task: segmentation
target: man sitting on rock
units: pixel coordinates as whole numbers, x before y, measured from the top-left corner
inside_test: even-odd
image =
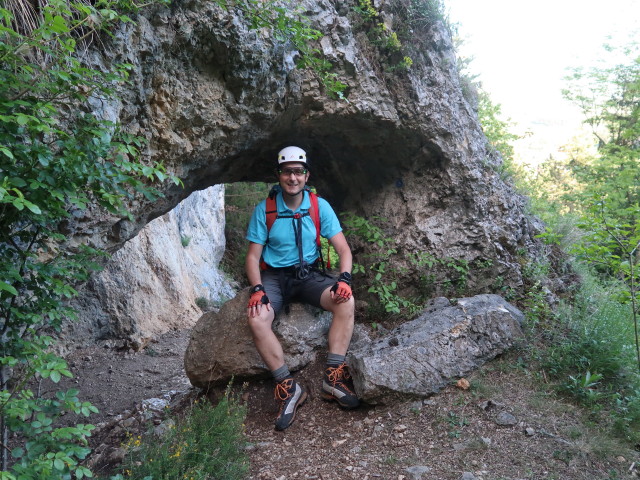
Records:
[[[246,272],[252,288],[248,308],[248,320],[255,346],[276,381],[275,396],[280,402],[280,409],[274,425],[277,430],[284,430],[292,424],[298,407],[306,400],[307,391],[294,380],[285,362],[282,346],[272,330],[272,323],[277,313],[291,301],[298,300],[331,312],[333,317],[328,336],[328,357],[321,390],[323,398],[336,401],[341,407],[349,409],[359,405],[345,359],[354,328],[354,300],[351,287],[352,254],[335,213],[327,201],[317,197],[317,207],[312,206],[313,195],[306,185],[310,175],[305,151],[298,147],[291,146],[279,151],[277,173],[279,184],[271,190],[276,202],[264,200],[255,209],[250,221],[246,238],[250,242],[246,259]],[[319,212],[320,235],[327,238],[339,256],[340,275],[336,280],[318,269],[320,253],[314,216],[314,208]],[[267,209],[267,205],[276,206],[271,214]]]

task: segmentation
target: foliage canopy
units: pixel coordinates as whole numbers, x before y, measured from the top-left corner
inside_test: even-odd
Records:
[[[19,1],[7,3],[0,13],[0,332],[2,338],[2,356],[0,368],[0,402],[3,478],[62,478],[91,476],[91,472],[79,463],[89,452],[86,439],[93,426],[81,424],[69,427],[57,426],[56,419],[68,412],[87,417],[97,409],[79,399],[77,390],[59,391],[52,397],[44,398],[30,388],[34,381],[58,383],[63,376],[72,376],[65,361],[51,352],[52,340],[46,333],[60,329],[62,321],[75,313],[63,303],[76,294],[74,284],[85,279],[97,266],[94,260],[99,251],[85,245],[73,250],[68,248],[66,233],[74,219],[90,208],[101,207],[117,216],[127,217],[126,199],[139,194],[153,200],[160,194],[151,183],[171,178],[162,165],[141,161],[144,140],[127,134],[106,119],[95,106],[109,102],[118,86],[127,79],[127,65],[118,65],[108,72],[93,68],[83,54],[89,43],[98,39],[120,22],[132,21],[122,11],[135,5],[111,0],[101,0],[93,4],[52,0],[37,6]],[[10,449],[8,431],[16,433],[20,443],[13,445],[11,466],[7,453]]]

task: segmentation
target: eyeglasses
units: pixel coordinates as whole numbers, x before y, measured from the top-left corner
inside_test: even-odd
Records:
[[[299,176],[305,175],[308,171],[306,168],[285,168],[281,169],[278,169],[279,176],[280,175],[289,176],[292,174]]]

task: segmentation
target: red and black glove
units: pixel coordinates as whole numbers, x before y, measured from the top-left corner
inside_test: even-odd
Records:
[[[331,289],[332,292],[334,292],[335,296],[346,299],[346,300],[350,299],[352,295],[351,282],[351,274],[347,272],[342,272],[338,278],[338,280]]]
[[[270,302],[262,284],[258,284],[251,289],[251,294],[248,305],[248,308],[256,307],[260,305],[265,305]]]

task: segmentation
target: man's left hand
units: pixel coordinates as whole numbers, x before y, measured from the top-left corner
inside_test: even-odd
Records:
[[[351,298],[352,294],[352,290],[350,286],[346,283],[342,281],[337,281],[331,289],[331,297],[335,303],[343,303],[347,301]]]

